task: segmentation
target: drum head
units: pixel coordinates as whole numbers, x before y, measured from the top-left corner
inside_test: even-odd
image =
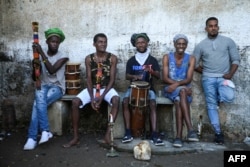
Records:
[[[135,81],[131,83],[131,87],[145,88],[149,87],[149,83],[145,81]]]

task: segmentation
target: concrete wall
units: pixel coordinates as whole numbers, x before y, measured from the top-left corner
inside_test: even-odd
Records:
[[[7,98],[15,99],[17,118],[25,117],[30,114],[34,87],[30,77],[30,62],[32,58],[32,36],[31,21],[39,21],[39,35],[42,46],[46,47],[44,35],[44,31],[51,27],[59,27],[65,32],[66,40],[61,44],[60,49],[66,52],[69,57],[71,62],[76,62],[81,63],[82,75],[84,78],[84,57],[95,50],[92,44],[93,37],[96,33],[103,32],[109,37],[108,50],[118,56],[119,60],[116,87],[120,92],[125,90],[129,82],[124,82],[125,78],[125,67],[127,60],[134,54],[134,49],[130,43],[130,37],[133,33],[142,32],[146,32],[150,38],[150,46],[152,53],[157,59],[160,65],[163,54],[173,50],[173,44],[172,39],[176,33],[183,33],[187,35],[190,41],[187,50],[191,54],[195,45],[206,36],[204,29],[206,19],[211,16],[215,16],[219,18],[220,34],[231,37],[237,43],[242,60],[238,70],[233,79],[236,84],[236,98],[233,104],[220,106],[220,114],[224,132],[232,138],[236,137],[242,139],[245,135],[245,131],[250,128],[249,96],[250,92],[249,79],[250,32],[250,25],[247,18],[250,18],[250,0],[195,0],[191,1],[173,0],[150,0],[146,1],[140,0],[135,1],[131,0],[73,0],[69,1],[63,0],[58,1],[52,0],[24,0],[20,1],[0,0],[0,67],[1,71],[0,78],[0,100]],[[205,125],[210,126],[206,112],[204,98],[200,83],[200,75],[195,74],[193,81],[194,100],[192,104],[192,112],[194,125],[196,126],[199,115],[203,115]],[[158,88],[162,86],[158,80]]]

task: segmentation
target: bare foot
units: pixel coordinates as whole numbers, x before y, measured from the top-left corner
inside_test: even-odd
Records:
[[[73,146],[81,144],[80,143],[80,142],[78,138],[74,138],[68,143],[61,146],[64,148],[69,148]]]

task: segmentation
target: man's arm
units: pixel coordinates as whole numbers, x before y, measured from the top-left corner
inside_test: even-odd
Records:
[[[169,55],[167,54],[163,56],[162,62],[163,68],[162,75],[164,83],[171,84],[173,84],[177,81],[175,81],[170,78],[169,77],[169,64],[168,66],[169,62]]]
[[[227,74],[225,74],[224,73],[223,78],[231,80],[233,76],[237,70],[238,69],[238,65],[236,64],[232,64],[230,70],[231,71]]]
[[[68,58],[67,57],[59,59],[57,62],[52,65],[49,61],[45,55],[44,51],[42,49],[40,44],[33,44],[33,48],[35,48],[41,56],[44,64],[45,64],[46,67],[49,73],[52,74],[56,73],[68,60]]]
[[[223,78],[227,79],[231,79],[237,70],[240,63],[240,56],[235,43],[231,38],[229,41],[229,52],[230,58],[232,65],[231,63],[230,71],[229,73],[224,75]]]
[[[187,85],[187,84],[191,83],[193,76],[193,74],[195,66],[195,57],[191,55],[189,59],[189,65],[187,74],[187,78],[183,80],[179,81],[178,82],[179,86],[183,85]]]
[[[201,50],[199,45],[197,45],[194,50],[193,54],[196,60],[195,65],[195,69],[194,70],[199,73],[202,73],[203,72],[203,68],[200,64]]]
[[[94,98],[93,93],[93,86],[91,72],[91,65],[90,67],[91,60],[89,54],[85,59],[86,74],[87,78],[87,89],[91,99],[92,102]]]
[[[203,67],[199,65],[196,69],[195,67],[195,71],[199,73],[202,73],[203,71]]]

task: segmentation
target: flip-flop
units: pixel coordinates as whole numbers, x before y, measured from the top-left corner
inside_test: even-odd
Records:
[[[80,141],[75,142],[77,143],[72,143],[74,144],[68,143],[61,146],[64,148],[69,148],[73,146],[77,146],[80,145]]]

